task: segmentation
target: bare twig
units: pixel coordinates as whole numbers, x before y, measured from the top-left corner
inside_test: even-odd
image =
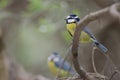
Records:
[[[115,70],[114,72],[111,76],[109,80],[113,80],[112,79],[117,72]]]
[[[95,73],[98,73],[95,65],[94,56],[96,48],[97,47],[93,47],[92,52],[92,63],[93,69]]]
[[[101,10],[97,11],[93,13],[91,13],[83,18],[78,24],[75,30],[75,32],[73,38],[72,52],[73,58],[73,62],[76,72],[84,79],[91,80],[93,79],[88,78],[91,76],[87,75],[87,74],[84,70],[80,69],[81,66],[80,65],[77,58],[78,58],[78,50],[79,44],[78,46],[79,42],[79,37],[81,32],[85,26],[86,26],[91,22],[100,18],[104,17],[106,15],[107,16],[111,16],[107,14],[111,13],[110,12],[110,9],[112,8],[108,7],[106,8],[105,8]],[[113,4],[116,5],[118,4]]]
[[[118,19],[120,22],[120,2],[118,3],[117,3],[111,6],[110,11],[110,13],[113,17],[114,18]]]
[[[99,11],[92,13],[84,17],[78,24],[76,28],[75,33],[73,39],[72,53],[73,55],[73,63],[76,70],[79,75],[84,79],[85,79],[92,80],[88,78],[87,74],[84,70],[80,69],[81,65],[80,67],[77,57],[78,57],[78,51],[79,37],[82,30],[88,23],[97,19],[101,17],[105,14],[108,13],[109,8],[104,8],[106,9],[103,9]]]
[[[115,70],[111,76],[109,80],[112,80],[115,75],[116,74],[118,74],[116,73],[120,74],[120,71],[119,70]]]

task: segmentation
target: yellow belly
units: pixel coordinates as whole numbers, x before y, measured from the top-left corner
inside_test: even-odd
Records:
[[[80,39],[79,39],[81,43],[85,43],[93,41],[92,40],[88,34],[83,31],[82,30],[80,37]],[[76,24],[74,23],[70,23],[72,24],[67,24],[67,29],[71,34],[73,37],[75,30]]]
[[[54,76],[56,76],[59,69],[60,68],[55,67],[55,65],[51,60],[49,63],[48,61],[48,66],[51,72]],[[67,71],[65,71],[62,69],[61,68],[59,76],[62,77],[68,76],[69,74],[69,72]]]

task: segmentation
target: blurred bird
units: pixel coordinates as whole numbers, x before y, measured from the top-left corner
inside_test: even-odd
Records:
[[[102,52],[106,52],[109,50],[99,42],[97,40],[93,34],[91,33],[87,27],[85,27],[81,33],[80,38],[80,42],[82,43],[93,42],[95,46],[97,46]],[[76,26],[77,24],[80,20],[78,16],[74,14],[72,14],[70,15],[65,18],[67,26],[66,24],[66,26],[68,31],[71,36],[73,36],[75,31]]]
[[[70,74],[72,75],[75,74],[74,70],[71,68],[70,64],[67,61],[64,62],[64,65],[63,62],[64,61],[63,58],[58,53],[55,52],[48,57],[48,66],[53,75],[56,76],[60,68],[62,69],[61,69],[59,74],[60,77],[64,77],[70,75]],[[63,65],[62,64],[63,64]],[[62,65],[62,66],[61,65]]]

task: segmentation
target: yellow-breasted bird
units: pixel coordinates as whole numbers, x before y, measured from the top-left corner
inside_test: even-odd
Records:
[[[74,71],[68,62],[66,60],[63,65],[62,64],[63,62],[63,58],[56,52],[55,52],[49,56],[48,59],[48,66],[53,75],[56,76],[58,71],[59,71],[60,67],[61,67],[61,68],[59,76],[62,77],[63,77],[67,76],[71,74],[72,75],[76,73]],[[62,67],[60,66],[62,65]]]
[[[87,27],[85,27],[81,33],[80,38],[80,42],[82,43],[93,42],[95,46],[97,46],[102,52],[106,52],[109,50],[98,41],[97,40],[93,34],[91,33]],[[66,24],[66,26],[68,31],[71,36],[75,35],[74,34],[77,23],[81,20],[80,19],[76,14],[71,14],[65,18],[67,26]]]

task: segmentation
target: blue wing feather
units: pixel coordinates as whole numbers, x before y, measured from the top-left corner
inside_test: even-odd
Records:
[[[83,32],[86,32],[92,39],[96,40],[95,36],[93,35],[87,27],[86,26],[83,30],[85,31]]]
[[[84,33],[85,32],[92,38],[94,43],[98,48],[104,52],[107,52],[108,50],[106,47],[99,42],[97,40],[93,34],[91,33],[87,27],[85,27],[84,29]]]
[[[66,61],[64,63],[62,67],[61,66],[62,62],[63,62],[63,59],[60,58],[59,61],[55,62],[56,67],[60,68],[60,66],[61,68],[62,69],[68,71],[69,71],[71,67],[70,68],[70,64]]]
[[[62,70],[70,72],[70,74],[75,74],[77,72],[75,72],[67,61],[64,62],[64,64],[63,63],[63,59],[61,58],[62,59],[57,62],[55,62],[55,66],[59,68],[60,68],[60,66]],[[62,63],[64,65],[62,67],[61,67]]]

